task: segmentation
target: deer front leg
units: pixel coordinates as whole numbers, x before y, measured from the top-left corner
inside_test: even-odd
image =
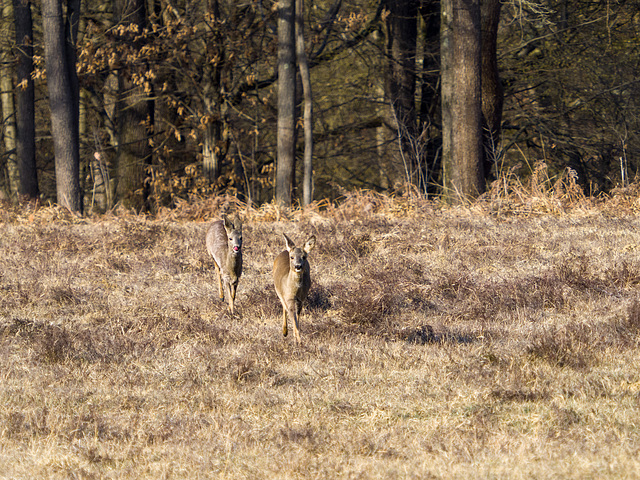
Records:
[[[231,299],[234,301],[235,301],[238,283],[237,282],[237,281],[233,283],[230,283],[229,287]]]
[[[227,291],[230,314],[234,314],[234,304],[236,293],[237,284],[233,284],[230,282],[227,283],[228,289],[228,293]]]
[[[298,307],[295,300],[288,310],[291,316],[293,316],[294,334],[295,334],[296,342],[299,346],[301,344],[301,340],[299,324]]]

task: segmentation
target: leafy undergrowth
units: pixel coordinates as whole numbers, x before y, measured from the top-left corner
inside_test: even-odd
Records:
[[[3,209],[0,218],[0,478],[633,478],[639,474],[640,354],[640,221],[633,213],[634,199],[618,200],[616,212],[597,201],[557,196],[563,211],[522,210],[508,192],[495,194],[463,209],[369,194],[352,195],[342,206],[320,205],[305,211],[283,212],[272,206],[256,210],[227,199],[210,200],[211,210],[195,204],[154,218],[125,213],[79,218],[56,208]],[[281,309],[271,282],[272,260],[284,247],[283,232],[299,243],[313,233],[319,241],[310,258],[314,284],[301,317],[303,345],[281,335]],[[209,219],[225,209],[239,208],[244,218],[245,266],[233,317],[217,297],[217,283],[203,242]]]

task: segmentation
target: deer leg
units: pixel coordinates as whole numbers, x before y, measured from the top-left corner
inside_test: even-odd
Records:
[[[231,314],[235,313],[234,312],[235,289],[235,287],[229,282],[225,282],[227,288],[227,292],[229,308]]]
[[[296,342],[299,346],[301,343],[300,331],[299,324],[298,311],[298,307],[295,302],[289,310],[293,315],[294,333],[296,338]]]
[[[219,296],[220,300],[224,300],[224,293],[223,288],[221,275],[221,271],[217,264],[214,262],[218,280]]]
[[[283,330],[283,335],[285,338],[288,334],[287,317],[287,311],[285,306],[283,303],[283,327],[282,332]]]

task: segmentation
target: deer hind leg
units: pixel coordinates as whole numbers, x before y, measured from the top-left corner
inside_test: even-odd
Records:
[[[215,267],[217,275],[219,292],[219,296],[220,300],[224,300],[224,292],[223,288],[221,271],[217,264],[217,263],[214,262]]]
[[[283,327],[282,329],[283,335],[285,338],[288,334],[287,317],[287,310],[285,305],[283,303],[283,316],[282,314],[283,320]]]

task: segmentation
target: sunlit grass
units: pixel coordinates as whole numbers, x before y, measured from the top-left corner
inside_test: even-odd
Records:
[[[594,199],[558,196],[557,211],[539,207],[556,193],[547,191],[535,207],[513,189],[458,209],[408,197],[391,198],[367,193],[353,194],[340,206],[326,204],[288,213],[269,205],[258,209],[231,203],[245,218],[245,269],[238,289],[237,314],[231,317],[217,297],[215,274],[203,243],[207,224],[225,205],[218,199],[215,208],[192,205],[151,218],[123,213],[78,219],[54,207],[27,210],[5,207],[0,218],[0,478],[444,478],[636,478],[640,473],[640,402],[639,318],[640,244],[634,197]],[[281,336],[280,307],[271,282],[271,265],[282,246],[282,231],[298,242],[315,234],[319,244],[309,257],[314,285],[302,316],[302,347]]]

